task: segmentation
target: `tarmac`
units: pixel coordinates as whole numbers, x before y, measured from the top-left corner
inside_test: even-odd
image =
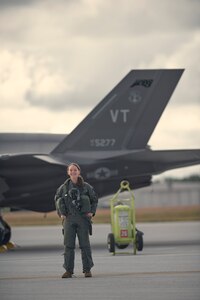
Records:
[[[77,245],[76,252],[74,277],[69,279],[62,279],[61,276],[64,272],[63,265],[63,252],[61,226],[36,227],[12,227],[12,241],[17,244],[16,248],[0,254],[0,300],[30,300],[34,299],[41,300],[67,299],[72,300],[84,299],[101,300],[105,299],[144,300],[188,300],[199,299],[200,293],[200,222],[176,222],[172,223],[138,223],[138,229],[144,232],[144,250],[133,255],[131,246],[114,256],[107,249],[107,235],[111,230],[109,224],[93,225],[93,235],[90,239],[95,266],[92,270],[93,278],[83,278],[80,250]]]

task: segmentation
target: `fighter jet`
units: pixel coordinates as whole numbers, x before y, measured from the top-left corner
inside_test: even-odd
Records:
[[[171,169],[200,164],[200,149],[188,150],[172,150],[154,151],[148,146],[148,142],[184,70],[180,69],[156,69],[154,70],[131,70],[86,117],[78,126],[49,152],[42,151],[35,153],[11,153],[10,151],[0,156],[0,208],[9,207],[13,209],[23,209],[41,212],[47,212],[55,210],[54,197],[56,189],[66,180],[66,166],[71,162],[77,162],[81,167],[82,175],[94,188],[100,197],[115,193],[121,180],[128,180],[132,189],[142,188],[151,184],[152,176]],[[0,244],[8,241],[10,237],[9,225],[7,225],[7,235],[0,235]]]

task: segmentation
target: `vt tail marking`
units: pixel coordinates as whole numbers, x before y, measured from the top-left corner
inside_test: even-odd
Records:
[[[113,110],[111,109],[110,111],[112,122],[115,123],[118,121],[118,117],[122,116],[122,120],[125,124],[127,122],[128,114],[131,111],[128,109],[122,109],[118,110],[120,109]]]

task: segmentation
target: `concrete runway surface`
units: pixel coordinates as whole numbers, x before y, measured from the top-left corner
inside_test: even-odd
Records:
[[[61,227],[57,226],[39,227],[17,227],[13,228],[12,240],[19,246],[15,249],[0,254],[0,300],[7,300],[48,300],[62,299],[77,300],[81,299],[94,300],[112,299],[137,300],[187,300],[200,299],[200,222],[179,222],[175,223],[154,223],[150,224],[142,223],[136,227],[144,232],[144,249],[135,256],[127,253],[114,256],[108,252],[106,243],[107,235],[110,231],[110,225],[94,225],[91,241],[95,266],[92,270],[93,278],[83,278],[80,251],[77,245],[75,264],[75,277],[68,279],[62,279],[61,276],[64,271],[62,267],[63,261],[63,254]],[[132,251],[131,246],[125,251]]]

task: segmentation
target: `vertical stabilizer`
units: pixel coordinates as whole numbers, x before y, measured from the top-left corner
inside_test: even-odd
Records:
[[[158,70],[136,70],[130,71],[127,75],[88,115],[51,153],[64,153],[70,150],[86,151],[90,150],[94,151],[103,150],[140,149],[145,148],[154,130],[156,125],[172,94],[184,70],[182,69],[162,69]]]

